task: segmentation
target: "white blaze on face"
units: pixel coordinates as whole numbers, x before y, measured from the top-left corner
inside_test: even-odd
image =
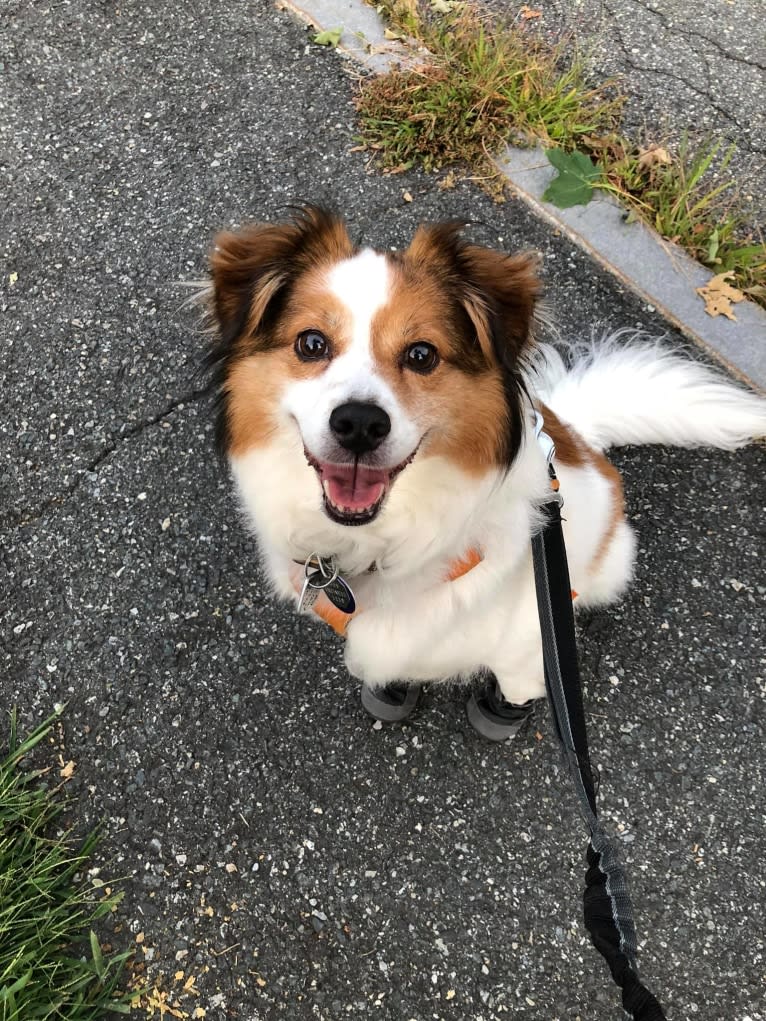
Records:
[[[343,352],[332,358],[324,372],[312,379],[295,382],[288,386],[283,397],[283,408],[297,421],[307,450],[316,458],[329,461],[338,460],[341,454],[329,426],[330,416],[335,408],[352,401],[374,403],[386,411],[391,421],[391,432],[376,453],[376,460],[392,468],[410,456],[421,439],[417,426],[405,413],[391,387],[378,372],[372,350],[372,324],[376,314],[391,298],[392,274],[386,257],[366,248],[355,256],[332,267],[327,273],[327,289],[347,310],[345,336],[328,338]]]

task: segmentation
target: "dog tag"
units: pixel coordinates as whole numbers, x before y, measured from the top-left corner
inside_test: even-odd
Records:
[[[346,581],[339,575],[325,586],[323,590],[330,601],[342,612],[350,615],[354,613],[356,607],[354,594]]]
[[[309,613],[322,592],[326,594],[331,603],[343,613],[352,614],[355,609],[355,599],[351,588],[339,574],[334,558],[325,559],[313,553],[304,563],[305,578],[298,601],[298,613]]]
[[[307,573],[298,599],[297,606],[298,613],[304,614],[309,613],[318,599],[321,592],[321,588],[316,588],[311,586],[311,578]]]

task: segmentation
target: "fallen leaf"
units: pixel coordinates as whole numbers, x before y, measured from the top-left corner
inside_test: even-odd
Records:
[[[409,203],[413,202],[413,197],[409,191],[405,191],[401,194],[405,202]]]
[[[385,173],[390,176],[394,176],[401,173],[408,171],[412,168],[412,161],[407,161],[409,162],[402,163],[391,169],[386,169]]]
[[[65,779],[70,779],[72,776],[76,767],[75,762],[70,759],[60,770],[60,776]],[[60,761],[64,761],[60,759]]]
[[[314,35],[313,42],[319,45],[336,48],[341,38],[343,27],[320,32]]]
[[[224,870],[228,873],[235,873],[238,871],[237,866],[233,863],[227,863]]]
[[[695,289],[704,301],[706,313],[713,317],[722,315],[733,321],[737,320],[731,308],[731,303],[738,303],[745,300],[745,295],[739,290],[727,283],[727,279],[733,276],[733,272],[724,272],[714,276],[705,286]]]
[[[551,181],[542,196],[543,200],[548,201],[561,208],[567,208],[579,204],[585,205],[591,200],[595,182],[601,175],[601,171],[588,156],[580,152],[565,153],[562,149],[554,148],[546,150],[546,157],[558,172],[558,176]]]
[[[641,150],[637,163],[639,170],[651,172],[656,166],[669,165],[672,163],[672,159],[666,148],[653,144]]]
[[[402,33],[388,28],[384,30],[384,38],[388,40],[395,41],[404,41],[407,37]]]
[[[624,159],[626,155],[625,147],[621,139],[615,135],[593,136],[595,135],[583,135],[582,140],[590,149],[611,156],[614,161],[620,161]]]
[[[430,0],[430,5],[434,12],[444,14],[450,13],[456,5],[456,0]]]
[[[13,287],[18,279],[18,273],[14,272],[9,275],[9,287]]]
[[[523,5],[518,12],[523,20],[539,19],[542,15],[542,11],[540,10],[530,8],[528,5]]]

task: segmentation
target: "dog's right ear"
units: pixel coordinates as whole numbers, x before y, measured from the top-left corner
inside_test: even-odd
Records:
[[[254,337],[262,327],[269,311],[280,295],[284,296],[291,282],[302,272],[324,261],[335,261],[353,255],[353,248],[343,221],[332,212],[315,206],[305,206],[296,212],[291,220],[282,224],[251,224],[236,232],[223,232],[217,236],[210,261],[213,293],[213,310],[218,323],[221,342],[227,347],[243,336]]]

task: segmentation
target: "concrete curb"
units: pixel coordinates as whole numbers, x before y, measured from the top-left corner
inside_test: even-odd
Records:
[[[361,0],[276,0],[276,6],[291,13],[318,31],[328,31],[342,28],[342,33],[336,50],[375,73],[383,73],[395,65],[407,65],[418,61],[417,44],[412,40],[412,46],[406,46],[398,39],[391,40],[385,37],[385,26],[376,11]]]
[[[740,302],[735,308],[736,321],[708,316],[695,289],[707,283],[713,274],[641,222],[625,223],[624,209],[608,196],[594,199],[587,205],[561,210],[541,198],[554,172],[542,148],[518,149],[510,147],[494,162],[516,193],[538,215],[565,234],[623,284],[657,309],[672,325],[730,371],[736,377],[766,392],[766,311],[750,301]],[[338,50],[376,74],[397,65],[418,61],[418,51],[396,40],[386,40],[384,26],[376,11],[359,0],[281,0],[279,5],[320,30],[343,28]]]

